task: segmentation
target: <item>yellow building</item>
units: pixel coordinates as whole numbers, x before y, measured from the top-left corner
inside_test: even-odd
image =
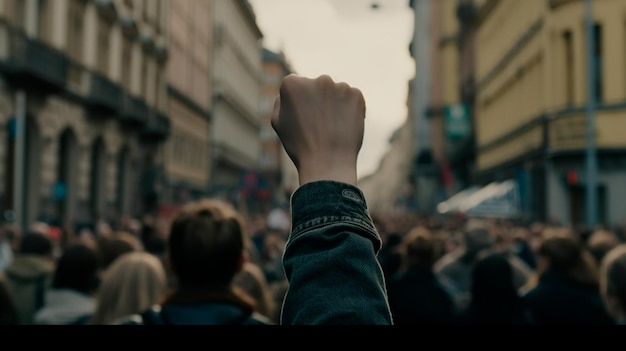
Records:
[[[587,72],[585,18],[584,2],[580,0],[487,0],[480,9],[476,42],[476,68],[477,90],[476,121],[478,155],[477,170],[483,182],[516,178],[520,187],[523,205],[534,218],[556,220],[563,223],[583,224],[585,211],[585,171],[584,154],[586,139],[585,109],[587,100]],[[622,210],[623,200],[626,196],[626,139],[623,135],[626,125],[626,2],[621,0],[595,0],[593,7],[597,44],[593,49],[598,64],[596,81],[598,108],[596,115],[596,131],[599,165],[599,221],[612,224],[622,221],[626,214]]]

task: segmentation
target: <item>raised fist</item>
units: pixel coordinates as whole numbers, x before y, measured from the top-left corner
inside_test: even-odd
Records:
[[[344,83],[336,83],[328,76],[322,76],[316,79],[311,79],[290,75],[284,79],[280,91],[280,95],[276,101],[271,125],[277,133],[287,153],[298,169],[301,185],[317,181],[335,181],[357,185],[357,158],[363,142],[365,113],[366,109],[365,101],[361,91]]]

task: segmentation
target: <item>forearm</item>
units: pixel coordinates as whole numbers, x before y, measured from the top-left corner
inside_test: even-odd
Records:
[[[292,200],[293,230],[287,244],[283,260],[285,270],[290,286],[285,298],[281,323],[289,325],[296,324],[314,325],[321,324],[392,324],[385,288],[383,275],[377,260],[376,255],[381,246],[381,241],[368,214],[365,199],[359,189],[348,184],[324,181],[305,184],[295,193]]]

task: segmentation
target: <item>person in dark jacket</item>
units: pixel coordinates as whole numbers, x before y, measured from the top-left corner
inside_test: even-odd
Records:
[[[138,315],[123,319],[119,324],[130,325],[162,324],[167,325],[262,325],[271,324],[270,320],[256,313],[254,300],[240,290],[233,287],[233,278],[243,270],[247,261],[244,232],[240,216],[230,204],[215,200],[202,200],[185,206],[173,221],[170,232],[168,246],[169,263],[178,283],[178,289],[162,303]]]
[[[532,323],[514,284],[513,268],[507,257],[501,253],[489,253],[480,258],[473,270],[472,277],[472,296],[468,310],[459,318],[463,324],[478,325],[524,325]]]
[[[432,234],[427,229],[419,227],[410,231],[402,245],[402,249],[405,269],[399,275],[389,280],[388,287],[389,302],[395,325],[447,324],[451,322],[455,311],[454,301],[439,281],[433,270],[433,265],[438,255],[438,248]]]
[[[528,308],[534,323],[542,325],[609,325],[613,323],[604,308],[599,289],[598,269],[592,256],[584,250],[580,241],[570,232],[566,230],[559,230],[551,233],[545,238],[539,250],[538,260],[539,284],[524,296],[525,303]]]

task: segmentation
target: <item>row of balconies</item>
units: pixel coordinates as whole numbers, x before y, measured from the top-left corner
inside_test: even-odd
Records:
[[[132,128],[138,128],[147,139],[162,140],[168,137],[170,125],[168,117],[156,109],[151,107],[141,98],[126,91],[118,84],[98,73],[72,61],[66,54],[51,47],[46,44],[35,39],[28,38],[23,32],[0,23],[0,71],[4,72],[11,84],[15,86],[26,87],[48,93],[70,94],[76,96],[92,114],[106,117],[115,116],[121,123]]]

